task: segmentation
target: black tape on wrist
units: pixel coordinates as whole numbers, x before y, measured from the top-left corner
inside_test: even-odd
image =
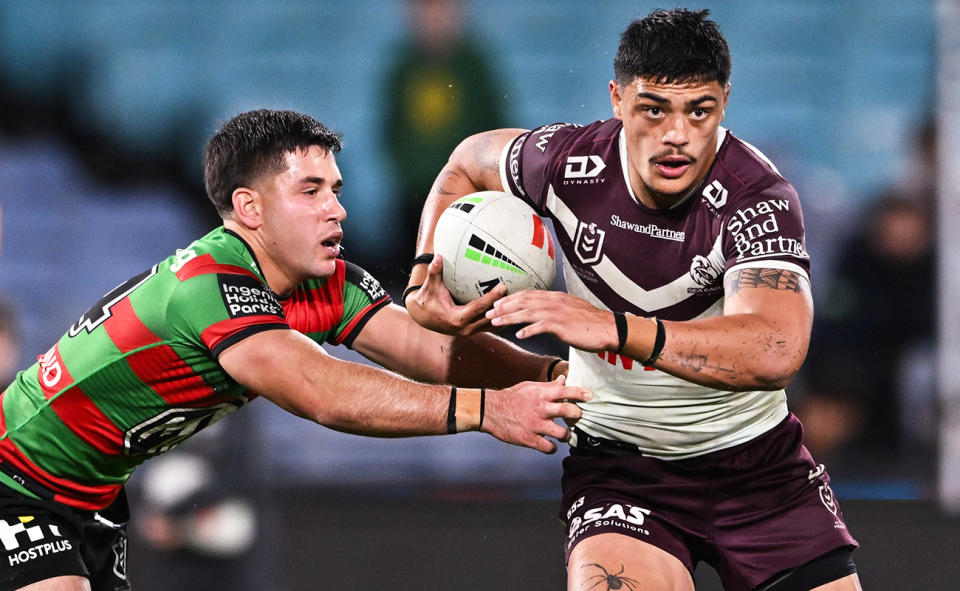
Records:
[[[421,288],[422,284],[418,285],[413,285],[406,288],[402,293],[401,300],[405,306],[405,301],[408,295],[414,291]]]
[[[416,266],[420,264],[427,264],[431,263],[434,258],[434,254],[430,253],[425,253],[415,257],[411,265],[411,269]]]
[[[485,411],[485,397],[486,393],[484,387],[481,387],[480,392],[480,409],[479,420],[478,431],[481,431],[483,423]]]
[[[556,367],[563,359],[561,358],[557,358],[551,362],[547,369],[546,373],[547,381],[553,381],[553,372]]]
[[[644,366],[651,366],[659,357],[663,349],[665,342],[665,329],[663,324],[659,318],[656,319],[657,329],[653,348],[649,357],[641,362]]]
[[[628,331],[628,325],[624,312],[614,312],[614,316],[615,320],[618,338],[618,346],[615,353],[620,354],[625,346],[627,341]]]
[[[447,417],[447,434],[453,434],[457,433],[456,415],[457,397],[457,388],[452,385],[449,402]]]

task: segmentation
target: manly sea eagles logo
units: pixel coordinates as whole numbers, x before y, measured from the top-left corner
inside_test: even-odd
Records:
[[[580,220],[576,233],[574,241],[576,254],[582,263],[587,264],[591,264],[597,262],[601,256],[603,243],[605,235],[605,231],[599,229],[595,223],[588,224]]]
[[[722,271],[713,266],[708,258],[701,255],[696,255],[693,260],[690,269],[690,274],[694,281],[702,287],[708,287],[714,284],[719,277]]]

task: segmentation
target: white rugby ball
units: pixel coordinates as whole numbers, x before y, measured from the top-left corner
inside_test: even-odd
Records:
[[[500,191],[482,191],[464,196],[450,205],[440,216],[434,233],[434,252],[443,257],[443,280],[454,299],[462,304],[488,293],[500,280],[507,285],[508,294],[530,289],[550,289],[553,285],[556,273],[555,251],[551,234],[543,219],[521,199]]]

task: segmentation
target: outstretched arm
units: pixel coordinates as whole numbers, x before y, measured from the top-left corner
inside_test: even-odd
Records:
[[[335,359],[307,337],[293,330],[271,330],[252,335],[226,349],[218,358],[222,366],[235,380],[290,412],[334,429],[361,435],[390,436],[432,435],[447,433],[451,386],[424,384],[408,380],[380,368]],[[556,450],[556,444],[545,437],[567,440],[568,431],[552,420],[556,418],[577,419],[581,412],[574,402],[588,399],[590,393],[582,388],[566,387],[561,379],[550,383],[524,382],[504,390],[488,390],[485,394],[485,406],[481,406],[481,391],[476,389],[458,389],[454,421],[457,432],[482,430],[508,443],[527,446],[549,454]],[[481,428],[481,409],[485,410]]]
[[[445,209],[458,198],[471,193],[484,190],[503,190],[499,172],[499,157],[504,147],[525,129],[502,129],[485,132],[468,137],[456,148],[435,181],[425,202],[421,217],[416,250],[418,254],[433,253],[433,236],[437,221]],[[429,265],[421,264],[413,268],[408,287],[421,286],[408,294],[404,302],[412,317],[420,324],[431,329],[451,334],[472,334],[487,328],[489,323],[483,314],[495,300],[505,293],[504,288],[499,288],[464,306],[456,306],[443,284],[441,275],[442,261],[436,260]]]
[[[464,337],[448,335],[429,330],[416,323],[404,309],[391,304],[373,315],[353,343],[353,349],[368,359],[409,378],[432,383],[446,383],[469,387],[503,388],[524,381],[549,381],[566,372],[566,361],[555,364],[556,357],[538,354],[519,347],[507,340],[486,332]]]
[[[775,390],[784,387],[798,372],[807,354],[813,315],[813,306],[808,279],[793,271],[774,268],[743,268],[730,273],[725,280],[724,315],[716,317],[686,321],[662,321],[664,332],[662,351],[650,364],[658,369],[692,382],[724,390]],[[571,346],[588,351],[615,351],[625,356],[642,361],[651,357],[657,338],[657,325],[655,320],[626,315],[626,340],[622,349],[614,314],[566,293],[526,291],[511,295],[497,301],[487,315],[494,326],[526,324],[517,334],[521,339],[543,333],[553,334]]]

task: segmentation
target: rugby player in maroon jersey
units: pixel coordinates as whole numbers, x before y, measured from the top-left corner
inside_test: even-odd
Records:
[[[584,404],[564,461],[562,519],[566,524],[568,589],[692,590],[695,566],[703,560],[715,568],[728,591],[858,590],[860,585],[851,553],[856,546],[830,488],[827,472],[802,445],[802,426],[788,410],[785,389],[806,357],[813,315],[802,213],[796,191],[763,154],[721,126],[729,97],[730,54],[726,41],[706,11],[657,11],[629,25],[621,37],[609,89],[613,118],[584,125],[555,123],[532,130],[498,129],[464,139],[443,167],[425,203],[417,247],[418,263],[429,259],[436,220],[450,202],[480,189],[509,191],[552,220],[561,250],[567,292],[527,291],[504,297],[502,287],[467,305],[456,305],[442,285],[440,257],[414,266],[404,300],[411,314],[422,325],[452,334],[471,334],[492,328],[519,324],[518,338],[550,333],[570,345],[568,382],[592,389],[595,398]]]

